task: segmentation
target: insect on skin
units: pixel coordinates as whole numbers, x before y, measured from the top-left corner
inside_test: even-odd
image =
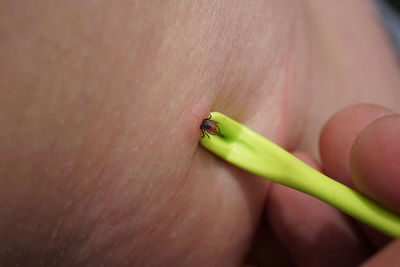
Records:
[[[206,136],[210,139],[209,134],[223,136],[218,125],[218,122],[212,120],[212,115],[210,114],[208,118],[204,119],[203,120],[201,125],[200,128],[202,132],[202,139],[205,135]]]

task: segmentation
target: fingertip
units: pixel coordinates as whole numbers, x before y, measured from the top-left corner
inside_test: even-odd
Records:
[[[321,159],[324,170],[327,175],[336,180],[353,188],[349,164],[349,157],[352,145],[357,136],[364,127],[373,121],[384,116],[393,114],[393,112],[382,107],[370,104],[361,104],[342,109],[331,117],[325,125],[321,133],[320,142],[320,151]]]
[[[381,118],[368,125],[358,136],[351,150],[350,163],[350,168],[354,183],[357,189],[384,205],[400,213],[400,119],[400,115],[393,115]]]

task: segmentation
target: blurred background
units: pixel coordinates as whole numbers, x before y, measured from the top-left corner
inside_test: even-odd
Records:
[[[383,22],[386,27],[389,34],[397,50],[397,54],[400,60],[400,0],[374,0],[377,4]]]

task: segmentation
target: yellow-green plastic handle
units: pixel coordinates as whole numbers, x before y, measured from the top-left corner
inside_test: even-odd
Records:
[[[400,216],[354,190],[324,175],[301,161],[283,149],[245,126],[218,112],[211,112],[212,119],[218,123],[222,136],[216,135],[210,135],[210,138],[205,137],[201,138],[200,143],[206,148],[227,161],[239,167],[257,175],[281,184],[298,190],[315,197],[329,204],[385,234],[392,237],[400,237]]]

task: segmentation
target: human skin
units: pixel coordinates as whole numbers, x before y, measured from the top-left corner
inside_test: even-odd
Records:
[[[359,230],[334,210],[315,200],[310,200],[312,211],[326,211],[327,216],[315,217],[313,229],[323,220],[342,232],[337,239],[320,239],[333,245],[315,253],[316,242],[288,242],[292,240],[303,240],[302,231],[287,231],[301,214],[291,216],[292,207],[304,196],[278,190],[289,190],[267,182],[227,164],[199,146],[201,120],[212,110],[218,110],[242,122],[316,167],[334,166],[335,160],[323,160],[333,149],[322,149],[322,166],[311,159],[318,154],[319,133],[326,120],[336,111],[353,103],[372,102],[398,111],[400,76],[390,46],[367,1],[290,0],[238,1],[8,1],[0,4],[0,89],[0,237],[0,265],[115,266],[233,266],[245,263],[262,214],[266,214],[279,243],[271,232],[261,238],[271,245],[264,253],[267,259],[289,264],[286,255],[290,255],[294,262],[304,264],[299,248],[289,244],[301,244],[315,261],[314,266],[324,261],[335,266],[334,252],[350,251],[340,261],[346,263],[362,262],[373,250]],[[361,127],[390,112],[377,108]],[[344,171],[337,178],[350,175]],[[391,205],[390,195],[384,204]],[[287,209],[281,204],[292,204]]]

